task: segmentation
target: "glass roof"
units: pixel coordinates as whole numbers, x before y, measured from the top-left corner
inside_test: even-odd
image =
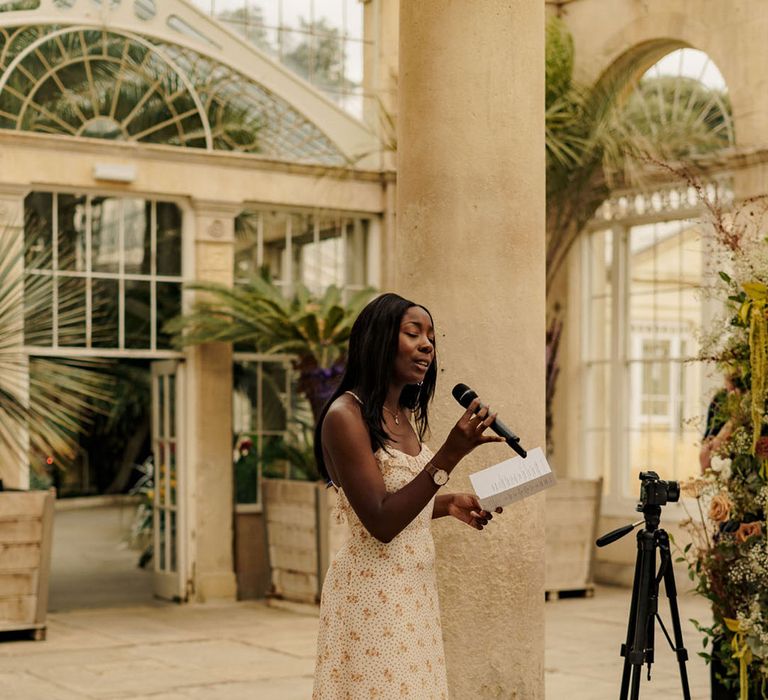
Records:
[[[235,70],[189,48],[117,30],[48,25],[0,28],[0,128],[161,144],[200,149],[251,153],[272,159],[331,165],[346,164],[345,155],[320,129],[278,95]],[[156,5],[150,0],[137,0],[133,11],[151,17]],[[15,0],[11,5],[0,3],[0,11],[31,8],[38,0]],[[57,0],[65,8],[68,0]]]

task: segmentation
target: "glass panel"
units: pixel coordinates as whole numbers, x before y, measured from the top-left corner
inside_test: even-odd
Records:
[[[255,408],[257,401],[257,387],[258,363],[248,362],[234,362],[233,367],[233,381],[234,387],[233,426],[235,433],[246,433],[256,430],[257,425]]]
[[[53,342],[53,278],[48,275],[27,274],[25,278],[24,293],[25,317],[24,321],[25,343],[29,345],[44,346],[50,346]]]
[[[156,284],[157,296],[157,331],[156,340],[158,349],[170,349],[172,345],[171,341],[172,335],[164,331],[164,325],[169,321],[181,313],[182,293],[181,283],[159,282]]]
[[[158,567],[160,571],[167,571],[166,548],[166,541],[168,534],[167,522],[169,514],[167,510],[162,510],[159,515],[160,525],[159,547],[158,558]]]
[[[140,199],[124,199],[124,225],[125,229],[124,236],[124,267],[126,274],[150,274],[151,268],[150,202]]]
[[[612,279],[613,233],[609,230],[595,233],[588,237],[586,266],[588,271],[586,282],[589,286],[589,324],[586,330],[587,360],[607,360],[611,354]]]
[[[595,477],[603,475],[606,481],[610,482],[611,465],[610,450],[610,434],[612,427],[610,407],[611,384],[610,379],[610,366],[607,362],[588,365],[585,375],[587,394],[584,403],[584,423],[586,431],[585,438],[585,453],[587,457],[586,471],[588,475]],[[609,488],[609,483],[604,488]]]
[[[157,214],[157,274],[165,276],[180,276],[182,251],[181,240],[181,228],[182,222],[181,211],[175,204],[166,202],[160,202],[156,203]]]
[[[48,193],[31,193],[25,199],[25,269],[52,269],[52,246],[52,195]]]
[[[237,503],[258,503],[259,460],[258,455],[257,437],[247,433],[236,436],[234,448],[234,467],[235,497]]]
[[[283,431],[287,428],[286,397],[285,391],[286,383],[286,369],[280,364],[268,362],[262,364],[262,431]]]
[[[307,275],[312,275],[317,266],[316,248],[314,244],[314,223],[313,218],[306,214],[294,213],[290,215],[291,221],[291,260],[292,270],[291,275],[294,283],[305,281]],[[307,246],[311,247],[305,256],[304,251]]]
[[[150,283],[141,281],[125,280],[125,348],[150,348]]]
[[[119,344],[119,280],[92,279],[92,343],[93,347],[117,348]]]
[[[285,440],[284,436],[267,435],[262,437],[261,444],[261,454],[262,476],[270,478],[286,478],[289,474],[290,464],[285,458],[284,444]]]
[[[157,463],[155,488],[156,494],[156,503],[158,507],[163,507],[166,505],[165,490],[165,483],[164,478],[166,466],[165,453],[165,444],[164,440],[158,437],[156,441],[156,465]]]
[[[84,271],[86,267],[86,197],[82,195],[75,195],[59,194],[57,198],[58,202],[58,269]]]
[[[246,279],[251,275],[258,272],[259,263],[258,258],[258,237],[259,223],[261,216],[261,212],[246,212],[237,217],[235,224],[235,274],[237,279]]]
[[[169,570],[175,572],[178,570],[177,554],[177,516],[176,512],[169,512],[170,522],[170,553]]]
[[[271,277],[275,283],[280,284],[284,282],[287,276],[286,235],[288,215],[283,212],[263,212],[264,241],[264,263]]]
[[[367,283],[367,229],[369,222],[363,219],[355,219],[345,222],[346,234],[346,249],[343,254],[346,261],[346,277],[345,284],[349,286],[364,287]]]
[[[168,436],[172,438],[176,437],[176,388],[176,376],[173,374],[168,375],[168,393],[169,417]]]
[[[163,440],[166,436],[165,413],[166,391],[166,386],[165,375],[161,375],[156,378],[157,400],[157,423],[158,439]]]
[[[86,302],[86,279],[77,277],[59,277],[58,282],[58,341],[61,346],[84,346],[86,339],[86,322],[85,318]]]
[[[169,457],[170,480],[169,485],[169,501],[172,506],[177,505],[177,465],[176,450],[177,446],[175,441],[169,441],[168,445]]]
[[[92,270],[99,272],[111,272],[115,273],[119,271],[119,230],[123,207],[121,199],[109,198],[93,198],[92,203],[91,215],[92,239]]]
[[[348,36],[355,38],[363,38],[363,21],[364,9],[363,4],[357,0],[343,0],[345,6],[346,32]]]
[[[301,28],[309,23],[311,16],[310,0],[282,0],[282,25],[286,27],[291,27],[297,29]]]

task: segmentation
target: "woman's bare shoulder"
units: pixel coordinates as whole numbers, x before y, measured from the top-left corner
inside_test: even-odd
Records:
[[[335,432],[338,430],[344,430],[357,427],[363,428],[365,425],[362,415],[361,406],[357,399],[349,394],[345,393],[335,399],[329,407],[323,423],[323,434],[328,430]]]

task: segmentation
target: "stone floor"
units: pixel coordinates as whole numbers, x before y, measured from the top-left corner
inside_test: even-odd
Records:
[[[119,543],[126,513],[114,510],[96,509],[71,513],[57,513],[48,636],[44,643],[0,636],[0,700],[94,700],[112,698],[139,700],[304,700],[310,699],[317,627],[315,608],[276,609],[261,602],[225,603],[178,606],[149,599],[148,576],[135,568],[136,554]],[[622,667],[618,649],[625,636],[630,591],[619,588],[599,588],[593,599],[575,598],[547,602],[545,608],[547,637],[545,667],[547,700],[607,700],[617,697]],[[704,700],[709,697],[707,668],[695,652],[702,648],[688,618],[707,619],[707,608],[703,601],[688,594],[679,597],[686,644],[691,656],[689,671],[693,700]],[[681,698],[676,665],[662,633],[658,630],[652,682],[642,681],[642,700]],[[668,621],[668,611],[662,605],[662,616]]]
[[[74,610],[50,614],[47,642],[5,640],[0,647],[0,697],[18,700],[89,700],[112,698],[149,700],[308,700],[311,694],[317,618],[312,609],[279,610],[258,602],[182,606],[162,605]],[[618,647],[624,636],[629,592],[623,589],[601,588],[593,599],[568,599],[546,603],[546,699],[596,700],[617,698],[621,668]],[[652,682],[643,681],[641,697],[667,700],[681,696],[674,657],[659,632]],[[693,699],[708,698],[707,668],[695,653],[700,644],[686,621],[686,643],[693,656],[689,666]],[[706,616],[706,606],[687,596],[680,599],[683,617]]]

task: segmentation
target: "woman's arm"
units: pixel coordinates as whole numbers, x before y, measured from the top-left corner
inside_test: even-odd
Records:
[[[367,530],[377,539],[383,542],[389,542],[412,522],[435,495],[439,488],[424,469],[401,489],[393,493],[387,493],[382,475],[370,447],[370,439],[358,405],[346,400],[339,400],[329,409],[322,426],[323,444],[330,457],[337,478],[350,504]],[[469,419],[478,404],[470,406],[451,432],[446,442],[437,452],[431,461],[436,466],[450,473],[460,460],[479,444],[501,440],[492,436],[484,436],[476,426],[481,423],[488,428],[496,414],[489,416],[484,408],[473,422]]]

